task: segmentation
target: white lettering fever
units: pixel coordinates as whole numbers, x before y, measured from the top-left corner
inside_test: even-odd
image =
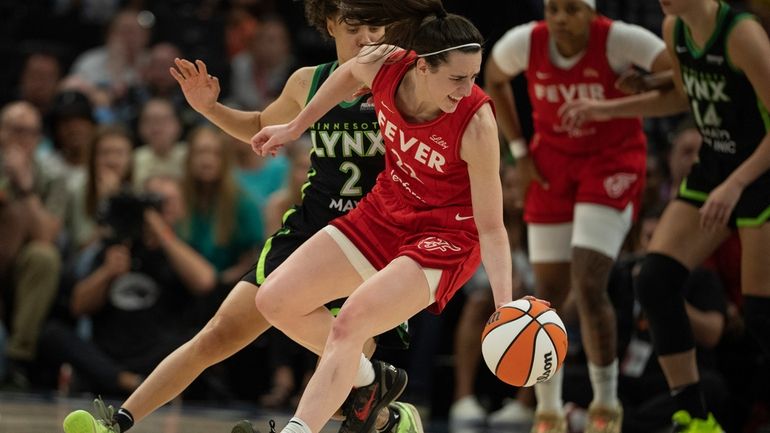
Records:
[[[444,156],[423,142],[414,137],[407,137],[404,132],[386,118],[384,113],[381,110],[378,114],[378,122],[383,133],[383,137],[396,144],[398,132],[398,144],[401,151],[412,156],[416,161],[433,169],[441,173],[444,173],[443,167],[447,161]]]

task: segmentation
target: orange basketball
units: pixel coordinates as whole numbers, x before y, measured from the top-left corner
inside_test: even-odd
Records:
[[[489,318],[482,335],[482,353],[487,366],[500,380],[517,387],[526,387],[548,380],[562,366],[567,350],[567,334],[562,321],[555,311],[543,303],[524,299],[519,299],[499,307]]]

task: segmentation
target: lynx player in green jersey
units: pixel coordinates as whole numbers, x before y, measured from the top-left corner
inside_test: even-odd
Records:
[[[247,274],[231,291],[215,315],[198,334],[167,357],[115,413],[98,399],[95,403],[101,419],[96,419],[84,410],[75,411],[64,419],[65,433],[121,433],[178,395],[207,368],[231,356],[265,332],[270,326],[255,306],[255,296],[259,286],[294,250],[331,220],[348,212],[373,187],[376,177],[384,166],[384,151],[369,94],[343,102],[315,124],[310,131],[314,147],[308,181],[304,186],[302,204],[288,211],[284,217],[283,227],[268,239],[253,271]],[[247,112],[231,109],[217,102],[220,88],[217,78],[209,75],[204,62],[175,59],[176,67],[169,71],[178,81],[189,104],[209,120],[231,135],[247,143],[263,126],[286,123],[300,112],[337,65],[355,57],[363,47],[378,40],[383,34],[382,28],[347,23],[340,21],[337,0],[305,0],[306,17],[319,31],[334,38],[338,61],[313,67],[300,68],[291,75],[279,97],[261,112]],[[397,433],[422,433],[421,421],[413,405],[396,402],[382,411],[381,420],[385,428]],[[408,337],[403,326],[384,335],[393,345],[406,345]],[[239,424],[233,431],[249,431],[250,425]],[[371,343],[368,348],[370,355],[375,346]]]
[[[660,0],[666,16],[663,28],[664,38],[675,62],[675,90],[666,92],[656,92],[600,103],[584,101],[569,104],[561,110],[567,124],[593,119],[634,115],[665,115],[691,109],[703,139],[698,161],[681,185],[677,199],[669,204],[653,236],[639,276],[638,296],[648,318],[656,352],[679,410],[674,415],[675,431],[709,433],[723,431],[705,407],[695,360],[694,341],[680,290],[690,270],[701,263],[737,228],[742,245],[743,311],[747,327],[763,350],[770,356],[770,226],[767,222],[770,215],[770,120],[767,109],[770,104],[770,43],[765,32],[752,16],[738,13],[725,3],[712,0]]]

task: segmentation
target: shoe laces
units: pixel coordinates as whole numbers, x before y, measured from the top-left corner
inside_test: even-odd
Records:
[[[100,396],[95,399],[93,403],[94,409],[96,416],[97,421],[116,433],[121,433],[119,424],[115,423],[113,418],[115,411],[112,405],[106,405]]]
[[[268,425],[269,423],[270,433],[275,433],[275,426],[276,424],[274,420],[272,419],[270,419]]]

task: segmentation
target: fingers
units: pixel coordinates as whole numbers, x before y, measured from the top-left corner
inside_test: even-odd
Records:
[[[730,208],[726,205],[721,203],[709,202],[707,201],[700,210],[701,217],[700,222],[701,229],[712,231],[728,225],[730,213]]]
[[[561,120],[563,126],[568,129],[572,129],[576,127],[577,121],[577,116],[578,110],[575,106],[575,103],[569,102],[559,107],[557,113]]]
[[[195,63],[197,65],[199,73],[205,77],[210,77],[209,72],[208,74],[207,68],[204,62],[200,60],[196,60]]]
[[[543,189],[548,190],[550,186],[546,179],[543,177],[535,167],[533,167],[532,172],[532,179],[538,183]]]
[[[181,85],[183,84],[185,79],[177,69],[173,67],[169,67],[169,71],[173,78]]]

